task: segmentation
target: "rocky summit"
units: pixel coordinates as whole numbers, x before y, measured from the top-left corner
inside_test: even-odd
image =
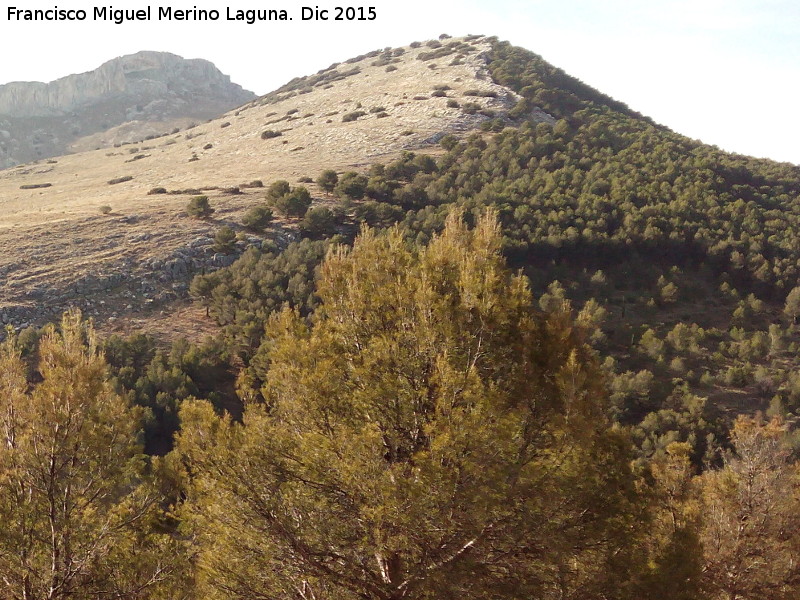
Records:
[[[0,86],[0,168],[10,167],[27,161],[61,155],[72,151],[109,146],[148,136],[156,122],[160,127],[187,125],[192,120],[207,120],[254,98],[254,94],[233,83],[210,62],[200,59],[188,60],[169,53],[144,51],[108,61],[93,71],[68,76],[49,83],[33,82],[13,82]]]

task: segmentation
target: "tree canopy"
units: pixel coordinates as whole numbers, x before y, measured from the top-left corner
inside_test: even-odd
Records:
[[[398,229],[382,236],[365,228],[352,249],[333,248],[323,265],[318,290],[321,303],[310,327],[290,308],[272,317],[268,326],[270,368],[262,392],[266,402],[247,405],[242,425],[218,419],[208,404],[185,404],[177,449],[189,456],[199,477],[188,510],[201,544],[200,563],[205,592],[215,597],[292,597],[298,595],[380,599],[530,594],[539,597],[574,597],[607,589],[625,567],[619,556],[625,552],[634,490],[625,438],[611,429],[596,364],[564,314],[543,315],[534,311],[525,279],[508,271],[499,253],[501,237],[493,214],[489,214],[471,232],[456,214],[426,249],[409,246]]]

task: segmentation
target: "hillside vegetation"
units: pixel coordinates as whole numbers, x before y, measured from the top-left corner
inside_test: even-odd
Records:
[[[800,593],[796,419],[800,402],[800,167],[724,153],[670,131],[565,74],[530,52],[490,38],[443,38],[412,47],[418,63],[465,60],[479,39],[489,85],[460,91],[459,110],[502,89],[509,104],[502,111],[479,105],[476,131],[439,136],[434,151],[405,150],[379,162],[345,167],[322,156],[303,183],[276,178],[255,189],[260,201],[233,226],[252,232],[292,231],[295,241],[273,237],[236,254],[232,228],[216,229],[215,247],[231,264],[193,277],[188,293],[220,330],[201,344],[175,339],[169,348],[146,331],[97,342],[91,327],[69,312],[59,328],[25,330],[5,343],[0,364],[0,437],[0,570],[8,597],[276,598],[388,600],[442,598],[789,599]],[[252,104],[252,111],[347,79],[344,69],[334,68],[297,80]],[[387,50],[356,59],[383,70],[404,53]],[[100,488],[86,465],[98,460],[107,475]],[[104,452],[110,438],[122,446],[111,456]]]

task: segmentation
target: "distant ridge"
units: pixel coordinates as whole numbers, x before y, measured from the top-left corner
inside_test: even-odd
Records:
[[[49,83],[33,82],[13,82],[0,86],[0,167],[6,167],[30,160],[55,156],[68,152],[71,145],[82,138],[129,122],[162,123],[178,119],[208,119],[251,100],[255,95],[234,83],[210,62],[202,59],[184,59],[171,53],[144,51],[110,60],[93,71],[64,77]]]

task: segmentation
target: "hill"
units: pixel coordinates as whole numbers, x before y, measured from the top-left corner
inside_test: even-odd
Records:
[[[6,278],[0,302],[0,318],[17,326],[42,320],[43,312],[57,314],[73,302],[98,319],[123,314],[128,306],[142,308],[184,295],[191,274],[220,265],[227,259],[204,252],[210,245],[210,237],[221,224],[236,224],[247,209],[263,199],[263,189],[244,187],[252,182],[315,177],[322,166],[343,169],[362,167],[381,157],[394,157],[406,149],[438,148],[438,140],[447,133],[461,134],[475,129],[491,115],[505,115],[518,101],[515,93],[490,81],[484,56],[491,46],[484,39],[462,43],[463,58],[440,61],[425,56],[436,50],[423,47],[371,53],[293,83],[275,93],[253,101],[214,120],[174,132],[166,129],[150,139],[23,165],[0,172],[0,195],[3,199],[0,220],[0,273]],[[183,210],[191,195],[208,194],[217,210],[212,223],[187,219]],[[276,232],[281,239],[294,237],[293,228]],[[154,188],[164,188],[169,194],[147,195]],[[99,207],[109,205],[112,213],[101,216]],[[281,133],[278,137],[263,139],[266,131]],[[41,298],[48,298],[48,309],[41,307]]]
[[[76,304],[107,332],[132,333],[143,329],[164,339],[199,338],[221,326],[225,354],[244,365],[248,384],[224,400],[232,411],[241,397],[258,392],[264,374],[259,359],[264,322],[285,301],[307,314],[315,308],[314,275],[329,238],[348,242],[362,223],[384,228],[399,222],[408,239],[424,245],[454,208],[474,215],[493,205],[500,213],[506,258],[527,274],[543,311],[570,310],[587,328],[587,339],[603,359],[618,421],[634,425],[643,454],[654,453],[676,439],[691,441],[695,463],[712,459],[724,443],[726,423],[736,413],[768,409],[777,414],[800,408],[800,379],[796,376],[798,336],[792,292],[798,285],[800,168],[728,154],[671,132],[550,65],[533,53],[479,35],[372,52],[292,82],[209,123],[106,151],[94,151],[10,169],[0,175],[4,211],[0,226],[0,272],[5,278],[0,319],[17,327],[41,323]],[[261,231],[243,226],[247,211],[269,205],[274,221]],[[185,212],[189,199],[206,195],[215,211],[209,219],[192,219]],[[323,170],[336,171],[341,181],[332,194],[313,182]],[[227,242],[214,239],[225,225]],[[302,202],[307,187],[311,210]]]
[[[0,446],[0,566],[11,594],[161,598],[521,598],[795,598],[800,584],[798,529],[798,421],[800,407],[800,167],[726,153],[664,128],[524,50],[482,35],[437,40],[374,51],[293,81],[214,120],[117,147],[22,165],[0,173],[0,320],[19,332],[0,347],[0,426],[7,443]],[[76,305],[102,332],[70,310],[56,329],[37,327]]]

